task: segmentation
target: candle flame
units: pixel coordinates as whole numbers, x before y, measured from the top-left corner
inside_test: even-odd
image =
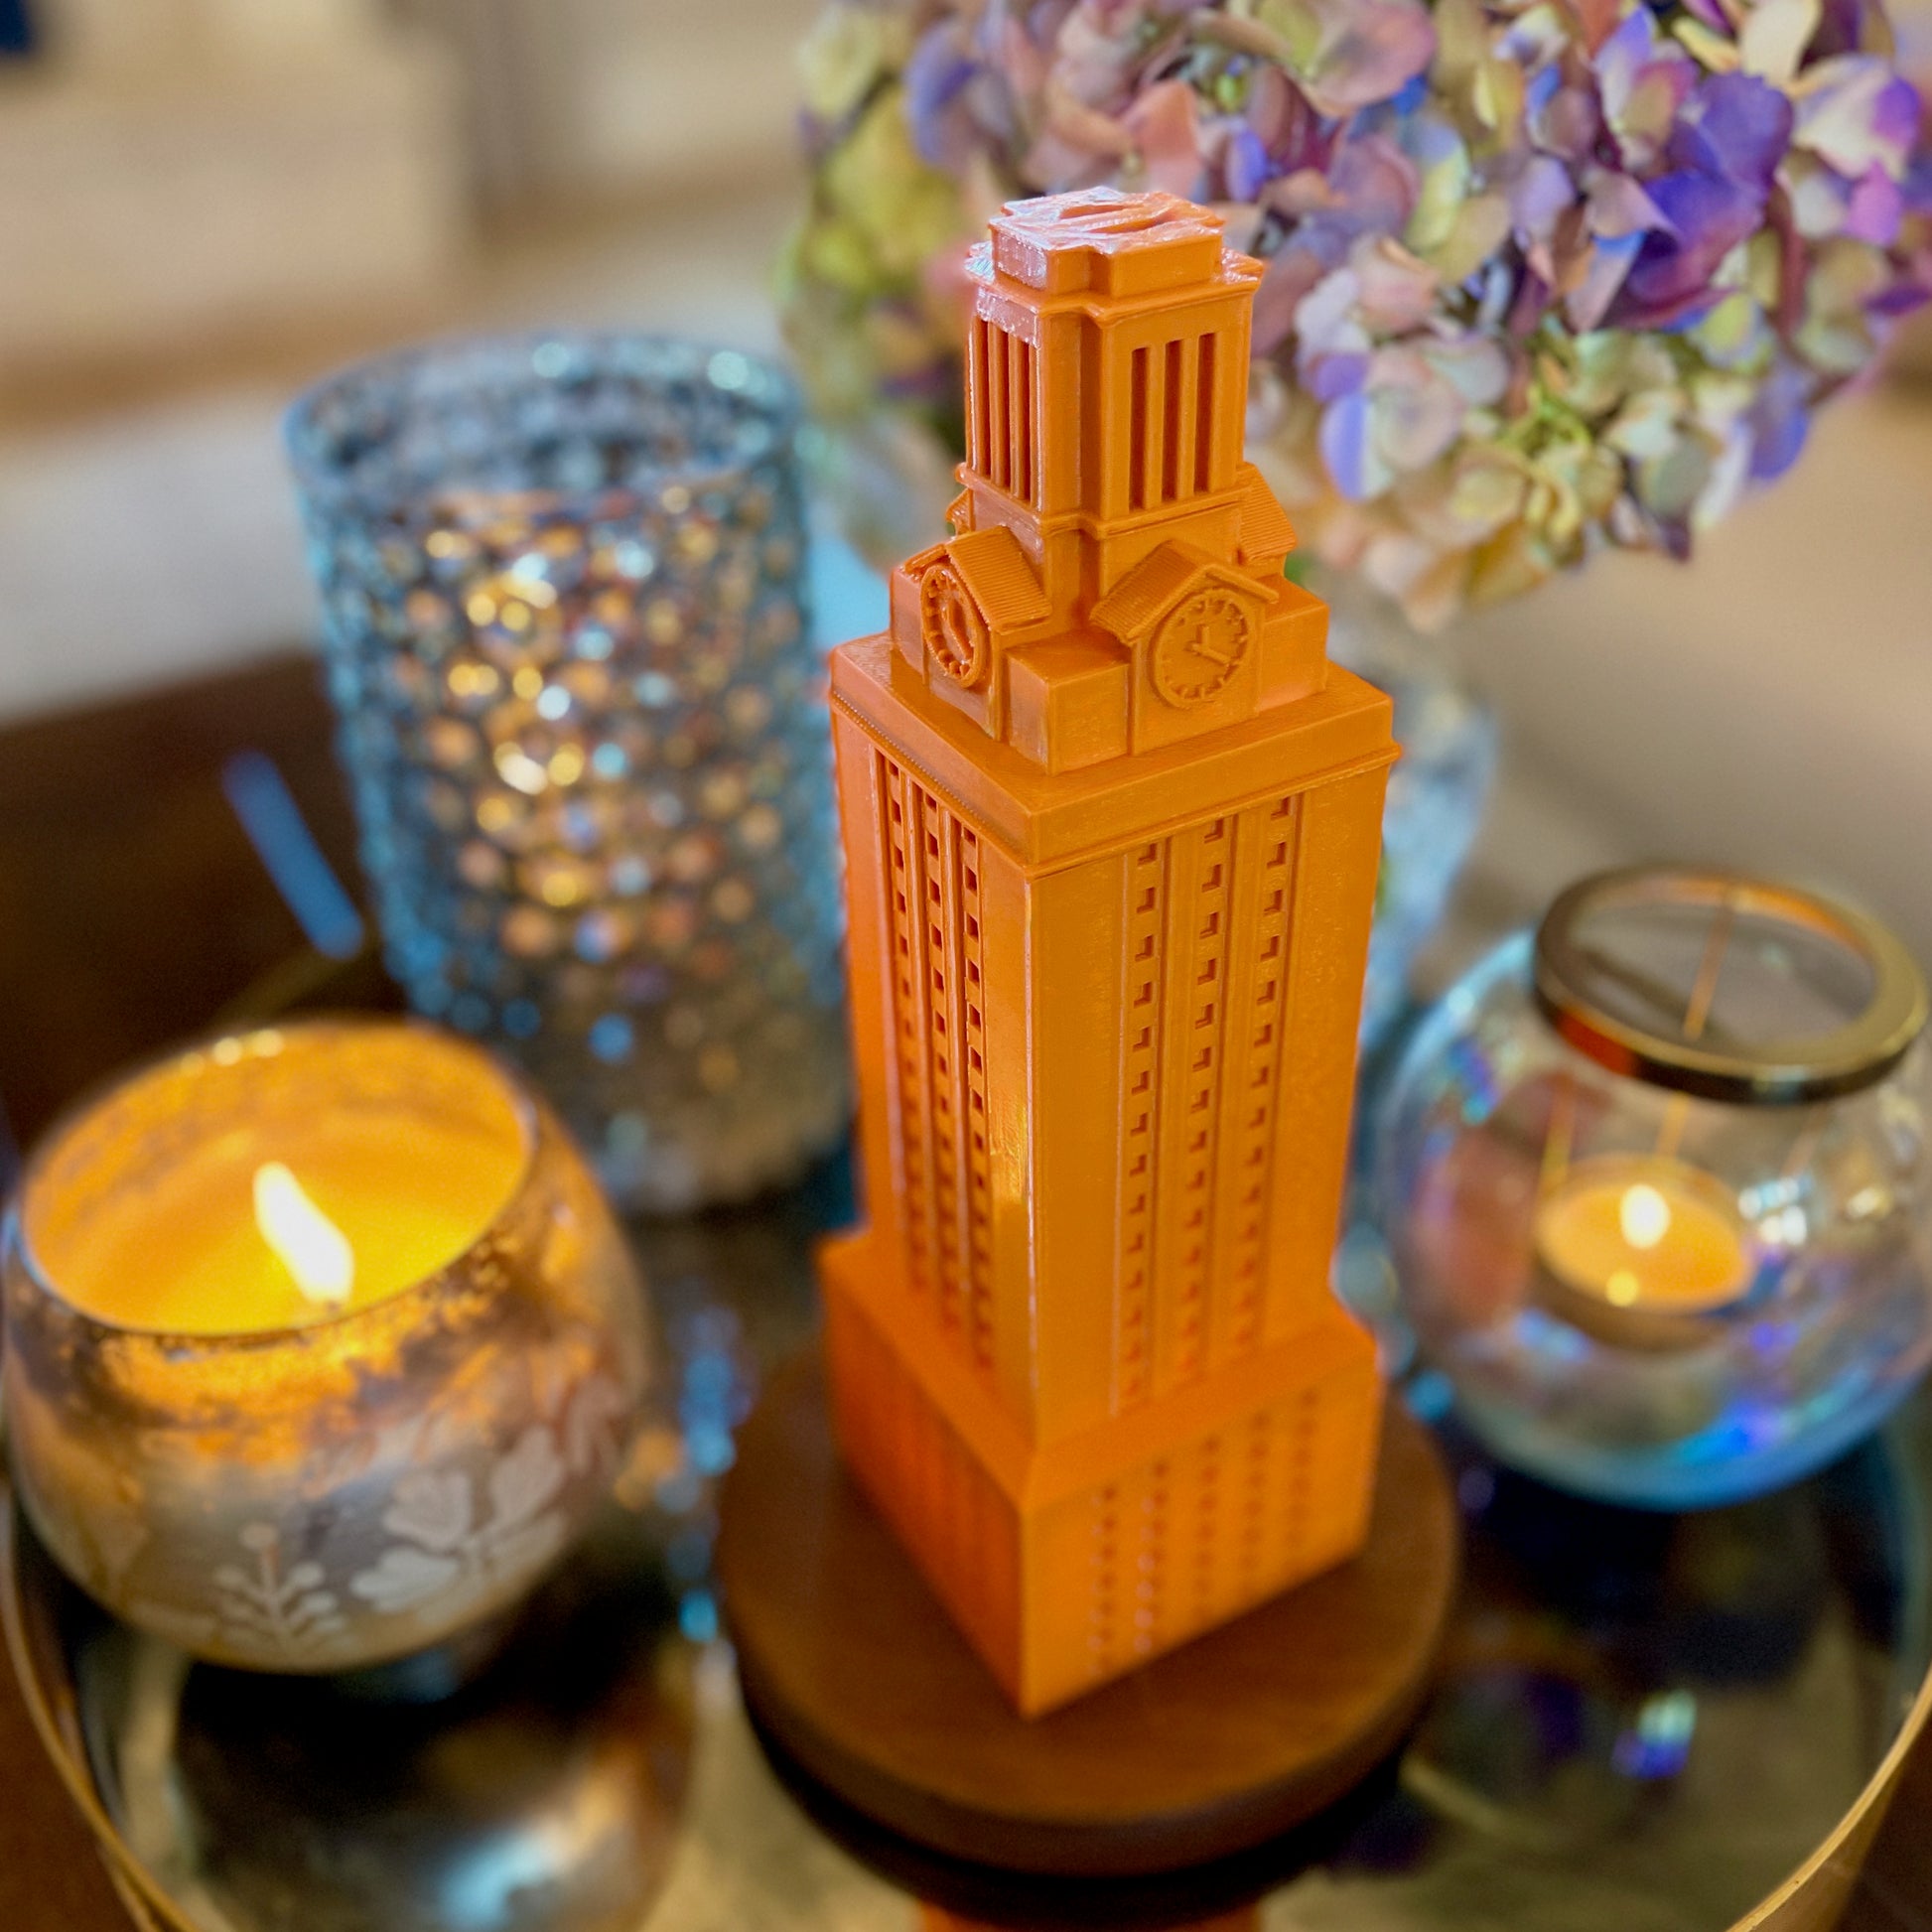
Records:
[[[1672,1221],[1672,1210],[1664,1195],[1655,1187],[1647,1183],[1640,1182],[1630,1186],[1623,1194],[1619,1206],[1619,1224],[1624,1239],[1631,1248],[1645,1251],[1655,1248],[1669,1231]]]
[[[253,1183],[254,1210],[260,1234],[290,1273],[303,1296],[313,1303],[337,1309],[348,1301],[354,1278],[354,1254],[348,1239],[310,1197],[288,1166],[273,1161],[257,1168]]]

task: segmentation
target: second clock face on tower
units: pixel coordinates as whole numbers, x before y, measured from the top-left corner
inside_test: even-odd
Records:
[[[952,681],[967,689],[977,684],[987,668],[989,639],[988,626],[969,591],[951,565],[943,561],[928,568],[919,583],[922,638],[936,668]]]
[[[1220,693],[1240,670],[1253,641],[1253,619],[1244,601],[1224,588],[1207,588],[1191,594],[1167,617],[1154,635],[1150,665],[1156,689],[1169,703],[1184,708],[1205,703]]]

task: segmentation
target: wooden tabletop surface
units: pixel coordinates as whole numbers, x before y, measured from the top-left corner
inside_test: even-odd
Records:
[[[0,1100],[14,1145],[27,1147],[63,1105],[118,1068],[200,1029],[302,946],[302,934],[263,873],[221,793],[220,768],[237,750],[254,749],[275,759],[330,858],[354,882],[352,824],[331,752],[329,719],[313,663],[293,653],[248,670],[76,714],[30,721],[0,732]],[[126,1932],[127,1921],[81,1824],[43,1755],[9,1671],[0,1668],[0,1927],[6,1932]],[[1845,1923],[1854,1932],[1932,1932],[1932,1736],[1917,1750]],[[352,988],[357,1001],[392,1001],[393,994],[372,974]]]

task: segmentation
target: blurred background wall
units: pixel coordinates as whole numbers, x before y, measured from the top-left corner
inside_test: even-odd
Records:
[[[276,435],[279,412],[298,387],[335,363],[425,333],[573,321],[680,330],[771,348],[767,271],[795,203],[792,49],[816,9],[811,0],[0,0],[0,718],[76,703],[286,646],[308,633],[312,610]]]
[[[767,269],[802,188],[793,145],[793,50],[816,0],[0,0],[0,720],[73,705],[289,645],[307,634],[312,613],[275,429],[288,396],[331,364],[416,334],[566,320],[676,329],[755,347],[774,346]],[[1449,640],[1501,707],[1509,759],[1476,876],[1513,907],[1594,861],[1648,853],[1707,856],[1828,879],[1882,907],[1932,956],[1932,394],[1902,376],[1828,414],[1794,476],[1716,535],[1692,569],[1617,557]],[[1905,30],[1932,54],[1932,0],[1906,0]]]
[[[406,0],[405,16],[431,29],[454,51],[465,76],[472,175],[484,205],[502,207],[558,200],[620,202],[646,188],[665,194],[715,192],[721,185],[785,171],[790,163],[796,86],[791,54],[818,9],[814,0]]]

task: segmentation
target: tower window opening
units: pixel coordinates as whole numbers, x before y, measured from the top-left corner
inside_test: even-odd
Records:
[[[1131,511],[1147,508],[1147,487],[1148,463],[1150,351],[1144,347],[1132,351],[1130,394],[1129,503]]]
[[[1181,468],[1182,420],[1189,400],[1183,388],[1183,360],[1186,344],[1176,339],[1167,345],[1164,392],[1165,410],[1162,444],[1162,495],[1164,501],[1173,502],[1182,495],[1184,485]]]
[[[1195,490],[1204,493],[1211,487],[1213,472],[1213,450],[1216,420],[1216,385],[1218,336],[1209,333],[1199,339],[1195,432]]]
[[[1034,500],[1036,469],[1035,442],[1036,413],[1035,407],[1034,386],[1035,359],[1034,345],[1016,338],[1013,345],[1016,372],[1013,389],[1016,459],[1013,488],[1016,495],[1030,503]]]
[[[1011,482],[1010,397],[1010,373],[1009,341],[1004,331],[988,325],[988,360],[990,423],[989,453],[991,460],[986,472],[991,481],[1003,487],[1008,487]]]
[[[975,318],[973,335],[973,365],[971,373],[971,387],[973,411],[971,456],[974,468],[983,476],[989,474],[991,459],[991,405],[990,329],[984,318]]]

